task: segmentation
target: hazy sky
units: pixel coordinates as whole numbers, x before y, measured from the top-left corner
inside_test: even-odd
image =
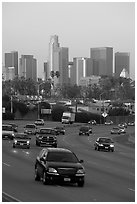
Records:
[[[59,40],[60,46],[69,48],[69,60],[71,60],[75,57],[90,57],[90,48],[95,47],[113,47],[115,52],[130,52],[130,77],[135,80],[135,2],[120,2],[75,2],[40,2],[2,2],[2,9],[2,61],[4,66],[4,52],[18,51],[19,57],[23,54],[32,54],[38,60],[38,77],[42,77],[43,73],[43,63],[48,60],[48,52],[50,36],[55,34],[59,36]]]

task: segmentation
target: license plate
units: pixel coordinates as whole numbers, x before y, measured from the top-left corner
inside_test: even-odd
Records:
[[[23,143],[20,143],[20,145],[23,145]]]
[[[72,179],[68,178],[64,178],[64,181],[70,181]]]
[[[105,149],[108,149],[108,147],[105,147]]]

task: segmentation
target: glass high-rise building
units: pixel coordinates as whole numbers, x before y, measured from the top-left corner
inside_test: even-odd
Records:
[[[123,69],[125,69],[130,76],[130,67],[129,69],[130,63],[130,53],[126,52],[116,52],[115,55],[115,75],[116,77],[120,77],[120,75]]]
[[[24,77],[25,79],[29,79],[29,78],[35,81],[37,81],[37,61],[34,57],[33,59],[33,55],[21,55],[21,58],[19,60],[20,64],[19,69],[19,75],[20,77]]]
[[[70,74],[70,83],[74,85],[74,84],[79,85],[80,85],[80,82],[81,78],[89,76],[93,75],[92,74],[92,64],[91,59],[83,57],[76,57],[78,58],[73,58],[73,66],[71,67]]]
[[[92,66],[93,71],[93,75],[102,76],[102,75],[107,76],[112,76],[113,74],[113,48],[111,47],[100,47],[98,48],[90,48],[90,57],[92,61],[93,65],[92,63],[93,68]]]
[[[69,56],[68,49],[67,47],[60,47],[60,45],[58,41],[58,37],[57,35],[53,35],[52,37],[51,35],[49,46],[49,56],[47,74],[47,78],[52,78],[52,82],[53,80],[54,82],[55,87],[57,84],[63,85],[64,84],[68,84],[69,79],[68,72],[68,60]]]
[[[58,40],[58,36],[56,35],[54,35],[50,37],[49,50],[49,54],[48,69],[48,73],[47,71],[48,78],[51,78],[51,71],[55,72],[58,71],[59,71],[59,52],[60,48]]]
[[[6,68],[10,67],[14,67],[14,70],[15,76],[18,76],[18,52],[17,51],[13,51],[9,53],[5,53],[5,66]]]

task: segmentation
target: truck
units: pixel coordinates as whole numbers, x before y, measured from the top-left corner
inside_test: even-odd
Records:
[[[72,124],[75,120],[75,113],[67,112],[63,112],[62,119],[61,120],[62,124]]]

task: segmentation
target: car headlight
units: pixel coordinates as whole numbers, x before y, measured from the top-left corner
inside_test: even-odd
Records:
[[[49,173],[59,175],[56,169],[49,167],[48,172]]]
[[[31,141],[27,141],[27,144],[31,143],[29,142]]]
[[[84,169],[78,169],[76,174],[84,174],[84,172],[85,174]]]
[[[13,138],[14,137],[14,133],[12,133]]]
[[[103,146],[103,144],[99,144],[99,146]]]
[[[15,145],[17,142],[17,140],[14,140]]]
[[[112,145],[111,143],[110,147],[114,147],[113,143]]]

